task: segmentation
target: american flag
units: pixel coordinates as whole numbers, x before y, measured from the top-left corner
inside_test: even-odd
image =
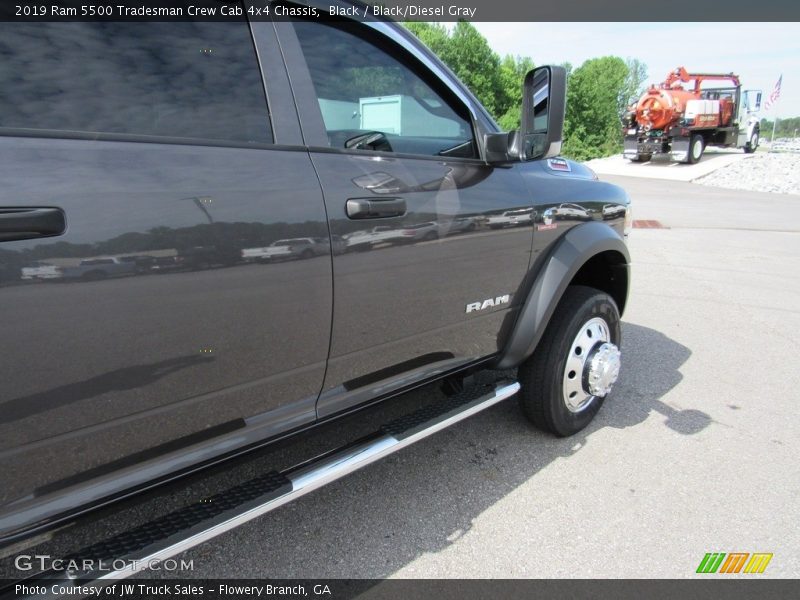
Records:
[[[777,101],[780,95],[782,80],[782,74],[777,81],[773,90],[766,102],[764,108],[765,110],[769,110]]]

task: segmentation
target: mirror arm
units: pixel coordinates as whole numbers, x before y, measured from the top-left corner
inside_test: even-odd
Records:
[[[510,132],[492,133],[485,134],[484,139],[485,159],[487,163],[494,164],[499,164],[513,162],[520,162],[522,159],[521,136],[519,131],[515,130]]]

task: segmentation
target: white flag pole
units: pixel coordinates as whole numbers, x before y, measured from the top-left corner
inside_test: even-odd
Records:
[[[771,103],[770,108],[775,107],[775,116],[773,122],[773,129],[771,138],[770,143],[770,153],[774,146],[775,138],[775,134],[777,123],[779,119],[777,113],[777,106],[780,100],[780,88],[778,88],[778,97],[776,98],[774,103]],[[778,81],[778,85],[782,86],[782,73]]]
[[[777,111],[776,109],[776,114],[773,123],[773,129],[771,138],[770,143],[770,149],[771,151],[775,140],[775,132],[778,119],[777,115]]]

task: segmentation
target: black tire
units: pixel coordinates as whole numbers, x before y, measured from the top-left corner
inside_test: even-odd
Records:
[[[744,152],[748,154],[754,153],[758,147],[760,139],[760,132],[756,128],[744,148]]]
[[[699,134],[692,135],[690,142],[686,162],[690,164],[696,164],[702,157],[705,147],[705,142],[703,136]]]
[[[435,231],[431,231],[426,233],[423,237],[423,241],[430,241],[437,240],[439,236],[438,235]]]
[[[312,250],[308,249],[306,249],[301,253],[300,258],[306,260],[304,259],[308,259],[313,258],[314,254]]]
[[[635,157],[630,159],[633,162],[647,162],[651,160],[652,156],[652,154],[637,154]]]
[[[598,412],[605,398],[598,396],[590,396],[585,406],[575,413],[568,408],[565,398],[564,381],[568,356],[572,350],[571,346],[582,329],[591,319],[600,318],[606,323],[611,343],[619,347],[621,339],[620,318],[616,303],[609,295],[594,288],[582,286],[569,286],[559,303],[533,355],[520,365],[518,374],[521,390],[518,396],[523,413],[536,427],[562,437],[570,436],[585,428]],[[595,346],[586,350],[587,354],[594,350]]]

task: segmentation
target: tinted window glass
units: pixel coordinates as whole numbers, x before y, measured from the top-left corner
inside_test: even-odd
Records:
[[[243,22],[201,22],[149,23],[0,23],[0,128],[14,128],[144,135],[247,142],[271,142],[272,138],[263,87],[248,26]]]
[[[410,67],[361,36],[367,29],[344,28],[314,21],[301,21],[294,24],[314,85],[330,142],[333,147],[367,149],[433,155],[473,157],[475,153],[471,126],[468,119],[457,111]],[[383,135],[368,135],[376,132]]]

